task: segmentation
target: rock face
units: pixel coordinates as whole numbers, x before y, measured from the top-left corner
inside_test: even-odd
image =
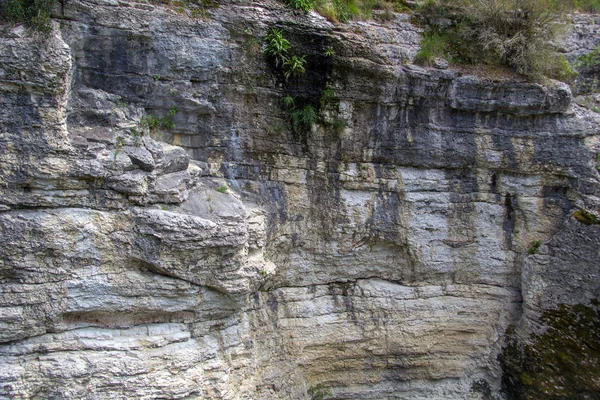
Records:
[[[224,2],[204,19],[192,18],[181,8],[124,1],[72,1],[57,5],[49,38],[33,36],[21,27],[2,27],[0,42],[0,168],[0,398],[145,399],[163,398],[310,399],[311,388],[326,387],[335,399],[502,399],[500,355],[508,326],[515,325],[522,338],[543,328],[541,313],[564,304],[586,304],[600,295],[600,225],[583,223],[573,215],[598,215],[600,208],[598,170],[600,116],[573,103],[569,86],[560,83],[538,84],[465,75],[453,69],[424,69],[411,64],[421,36],[405,14],[383,24],[375,21],[336,25],[315,14],[299,15],[274,2]],[[266,30],[280,27],[297,53],[307,55],[306,74],[288,81],[260,49]],[[318,111],[318,121],[291,130],[289,114],[309,106]],[[569,45],[575,55],[590,44],[573,34]],[[295,99],[295,110],[286,109],[281,100],[287,94]]]

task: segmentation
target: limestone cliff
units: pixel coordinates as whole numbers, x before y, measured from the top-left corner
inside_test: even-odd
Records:
[[[600,212],[598,159],[600,115],[576,104],[566,83],[531,84],[515,77],[495,80],[452,70],[425,69],[410,64],[419,46],[421,29],[411,24],[408,15],[396,14],[393,20],[332,24],[316,14],[298,14],[274,1],[223,1],[203,18],[193,18],[177,7],[122,0],[68,0],[55,7],[50,37],[39,37],[21,26],[2,26],[0,38],[0,328],[0,398],[39,399],[310,399],[312,387],[330,388],[334,399],[504,399],[499,357],[511,324],[522,339],[543,328],[542,314],[563,304],[586,304],[600,296],[600,225],[584,223]],[[264,34],[272,27],[281,28],[296,50],[307,56],[306,74],[288,81],[262,52]],[[302,129],[291,129],[283,96],[292,95],[298,107],[311,106],[321,111],[318,121]],[[586,31],[597,31],[599,24],[582,17],[566,45],[574,57],[594,47]]]

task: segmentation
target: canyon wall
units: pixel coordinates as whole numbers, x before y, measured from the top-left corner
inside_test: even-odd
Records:
[[[48,38],[17,25],[0,28],[0,167],[0,398],[50,399],[303,399],[318,398],[318,388],[336,399],[503,399],[501,355],[508,327],[523,338],[544,330],[542,314],[561,305],[588,304],[600,295],[600,226],[592,221],[600,210],[598,166],[600,115],[574,102],[571,88],[562,82],[530,83],[517,76],[472,75],[466,70],[425,68],[412,65],[423,32],[403,13],[392,19],[334,25],[315,13],[299,14],[276,2],[223,1],[203,18],[193,18],[177,7],[121,0],[71,0],[56,5]],[[288,81],[263,51],[266,30],[280,27],[297,53],[307,55],[306,74]],[[590,17],[578,17],[565,44],[571,58],[593,49],[599,25]],[[290,128],[290,112],[281,100],[292,95],[298,110],[310,105],[319,112],[319,120],[300,129]]]

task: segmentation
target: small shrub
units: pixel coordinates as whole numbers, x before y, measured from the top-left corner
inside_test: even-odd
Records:
[[[140,123],[144,128],[145,126],[148,130],[152,131],[160,126],[160,123],[161,119],[157,117],[152,114],[148,114],[141,119]]]
[[[429,0],[422,5],[420,11],[421,21],[429,26],[418,60],[425,63],[444,52],[449,53],[455,62],[503,65],[511,67],[517,72],[534,79],[540,79],[545,76],[554,77],[570,77],[569,67],[565,60],[557,55],[552,43],[564,29],[563,16],[567,7],[566,3],[553,0],[488,0],[484,1],[440,0]]]
[[[329,1],[316,1],[315,7],[315,11],[328,20],[328,21],[336,23],[340,22],[337,15],[334,5]]]
[[[255,54],[259,52],[260,48],[260,44],[259,40],[255,37],[253,32],[249,27],[245,27],[243,31],[245,35],[249,36],[246,40],[243,45],[244,50],[251,54]]]
[[[333,0],[332,2],[336,15],[340,22],[347,22],[351,19],[357,18],[360,13],[358,5],[352,0],[348,1],[342,0]]]
[[[320,99],[320,106],[321,110],[325,109],[335,98],[335,94],[334,90],[330,88],[327,88],[322,91]]]
[[[383,14],[382,12],[377,18],[383,22],[388,22],[394,20],[395,16],[392,9],[391,10],[390,6],[386,6],[383,10]]]
[[[571,82],[577,77],[578,73],[573,68],[562,54],[554,54],[550,59],[550,64],[546,67],[547,71],[546,75],[551,78],[561,81],[566,82]]]
[[[314,7],[316,11],[330,21],[344,23],[350,20],[365,19],[370,19],[372,15],[372,11],[374,7],[388,9],[389,2],[382,0],[317,0]]]
[[[120,136],[116,138],[115,143],[115,150],[113,154],[113,164],[116,164],[116,159],[122,148],[125,144],[124,138],[120,137]]]
[[[600,11],[600,0],[572,0],[572,7],[576,10],[587,13],[599,13]]]
[[[595,49],[588,53],[584,54],[580,56],[579,57],[576,64],[577,67],[593,67],[600,63],[600,47],[596,47]]]
[[[272,28],[267,31],[266,39],[267,45],[265,51],[266,54],[274,59],[276,67],[284,63],[287,58],[287,54],[291,46],[290,42],[283,37],[283,33],[280,29]]]
[[[573,215],[574,218],[581,223],[587,225],[591,225],[600,224],[600,222],[597,217],[593,214],[585,210],[581,209],[578,209],[580,210],[575,211]]]
[[[309,391],[312,400],[323,400],[333,396],[333,393],[330,387],[325,386],[325,385],[320,383],[310,388]]]
[[[48,34],[51,30],[50,21],[51,12],[54,5],[55,0],[5,0],[0,3],[0,20],[10,23],[25,23],[35,30],[44,34]]]
[[[286,3],[295,9],[300,10],[306,13],[310,11],[311,10],[313,6],[313,2],[310,0],[286,0]]]
[[[134,127],[130,129],[130,134],[133,136],[134,144],[135,147],[139,147],[141,146],[141,142],[140,139],[143,134],[143,131],[140,131],[136,128]]]
[[[192,18],[198,19],[207,20],[209,15],[206,9],[202,7],[198,8],[193,9],[191,14]]]
[[[150,132],[152,132],[158,128],[162,127],[166,129],[170,129],[174,128],[175,124],[174,119],[178,112],[178,108],[174,106],[170,109],[165,117],[161,118],[157,117],[152,114],[148,114],[141,119],[140,124],[143,128],[145,128]]]
[[[286,59],[283,63],[284,75],[287,81],[291,78],[297,77],[305,73],[306,56],[294,56]]]
[[[332,46],[327,46],[329,47],[326,47],[324,54],[327,57],[331,57],[335,56],[335,52]]]
[[[394,8],[395,11],[399,13],[404,13],[412,11],[412,8],[410,4],[405,0],[397,0],[393,2]]]
[[[169,110],[166,117],[161,118],[161,123],[164,128],[171,129],[173,128],[175,124],[174,119],[175,117],[179,111],[177,107],[173,105]]]
[[[152,76],[153,80],[155,81],[159,81],[161,79],[161,75],[157,74],[156,74]]]
[[[538,250],[542,244],[542,242],[541,240],[538,240],[531,242],[528,249],[528,253],[532,255],[537,253]]]
[[[223,185],[221,185],[217,187],[216,190],[217,191],[220,193],[224,193],[223,194],[227,193],[228,189],[227,186]]]
[[[289,95],[285,95],[282,100],[283,104],[286,109],[291,110],[295,107],[295,101],[293,97]]]
[[[313,106],[307,105],[303,109],[292,112],[290,116],[290,121],[292,128],[293,132],[300,132],[308,130],[316,123],[318,119],[317,114]]]
[[[421,47],[415,57],[415,63],[421,65],[430,65],[436,57],[447,57],[447,36],[435,31],[433,32],[429,32],[425,34],[421,43]]]
[[[243,46],[244,50],[248,52],[250,54],[256,54],[259,52],[260,48],[260,42],[255,38],[250,38],[245,41],[245,42]]]
[[[347,127],[346,122],[345,120],[341,119],[335,119],[331,125],[335,133],[339,136],[343,133],[344,129]]]

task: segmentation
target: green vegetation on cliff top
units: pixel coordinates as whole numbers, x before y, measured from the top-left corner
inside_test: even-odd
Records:
[[[49,33],[51,28],[50,23],[51,10],[52,10],[55,0],[6,0],[0,2],[0,21],[11,23],[26,23],[35,30],[45,34]]]
[[[428,0],[418,9],[415,20],[427,27],[421,49],[416,57],[416,62],[427,65],[437,58],[444,58],[455,64],[477,64],[506,66],[521,74],[536,80],[545,77],[568,81],[574,77],[574,72],[563,56],[559,54],[553,43],[566,28],[566,14],[576,8],[575,4],[558,0],[487,0],[483,1],[463,0]]]

